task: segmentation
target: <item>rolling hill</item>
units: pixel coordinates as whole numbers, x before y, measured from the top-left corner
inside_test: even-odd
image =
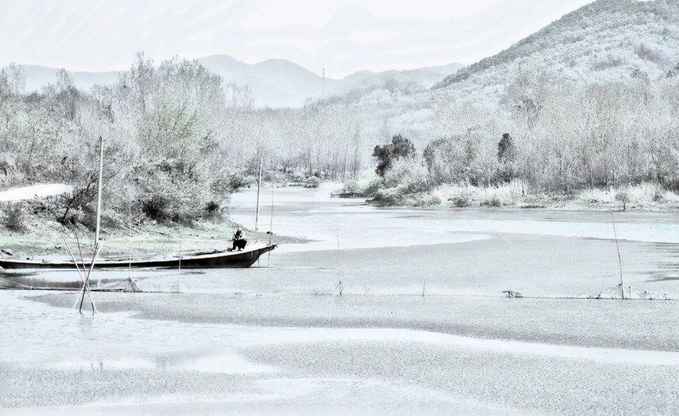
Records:
[[[469,81],[481,84],[503,83],[508,74],[516,73],[520,68],[543,69],[567,79],[584,80],[589,82],[628,79],[633,70],[640,70],[651,78],[662,77],[679,62],[679,2],[672,0],[641,1],[633,0],[599,0],[564,16],[557,21],[499,53],[459,70],[435,85],[434,89],[450,88]]]

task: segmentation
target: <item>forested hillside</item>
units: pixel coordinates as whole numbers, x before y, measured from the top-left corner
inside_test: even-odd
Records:
[[[592,82],[625,80],[634,69],[653,79],[665,76],[679,61],[679,3],[673,0],[638,1],[634,0],[599,0],[568,14],[552,24],[501,52],[462,69],[438,83],[434,89],[455,87],[464,80],[479,86],[505,83],[506,76],[528,68],[546,70],[566,80]]]

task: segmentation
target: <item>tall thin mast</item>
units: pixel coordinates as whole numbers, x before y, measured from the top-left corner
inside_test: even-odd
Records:
[[[99,245],[101,219],[102,192],[103,172],[103,158],[104,154],[103,139],[101,135],[99,138],[99,149],[100,151],[99,164],[98,185],[97,198],[96,225],[95,238],[95,248]]]
[[[272,186],[271,195],[271,205],[270,220],[270,224],[269,231],[271,235],[273,231],[273,227],[274,207],[274,198],[275,186],[275,182],[272,181],[271,186]]]
[[[262,176],[262,159],[260,156],[258,173],[257,188],[257,193],[256,210],[255,227],[255,231],[258,231],[259,212],[260,198],[260,192]]]
[[[269,233],[269,246],[271,246],[273,242],[273,227],[274,205],[274,198],[275,186],[275,182],[272,181],[271,186],[272,186],[271,199],[270,225],[268,235]],[[267,263],[270,268],[270,261],[271,253],[269,250],[268,255],[268,261]]]

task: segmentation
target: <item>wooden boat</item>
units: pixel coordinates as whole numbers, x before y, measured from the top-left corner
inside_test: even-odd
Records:
[[[190,254],[186,256],[143,260],[95,260],[94,269],[147,268],[245,268],[252,266],[260,256],[276,248],[277,244],[268,244],[264,246],[253,246],[240,251],[216,251]],[[77,265],[72,261],[24,260],[2,258],[0,262],[0,267],[8,270],[17,269],[70,269],[75,270]],[[79,263],[78,266],[82,269],[90,269],[90,264]]]

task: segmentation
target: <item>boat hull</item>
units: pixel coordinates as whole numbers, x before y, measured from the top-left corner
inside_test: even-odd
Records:
[[[274,249],[278,246],[274,244],[240,251],[223,251],[163,259],[128,261],[95,261],[94,269],[156,268],[244,268],[251,267],[261,255]],[[0,259],[0,267],[6,269],[46,269],[57,270],[62,269],[73,270],[77,267],[74,262],[56,261]],[[90,263],[79,263],[78,267],[89,269]]]

